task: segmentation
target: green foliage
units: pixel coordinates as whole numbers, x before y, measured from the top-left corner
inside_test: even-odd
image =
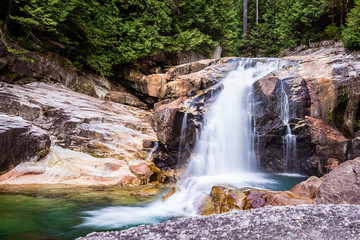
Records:
[[[352,9],[347,19],[347,25],[345,29],[343,30],[342,35],[344,43],[345,46],[350,49],[360,49],[360,0],[357,0],[355,7]]]
[[[218,44],[222,46],[224,56],[235,55],[276,56],[285,49],[327,38],[338,40],[340,36],[340,23],[346,14],[342,11],[351,7],[353,0],[267,0],[259,1],[259,22],[255,19],[256,1],[248,1],[248,30],[246,35],[242,35],[243,5],[243,0],[1,0],[0,5],[0,26],[12,38],[26,47],[44,51],[55,51],[72,60],[76,66],[86,68],[105,76],[111,76],[115,65],[139,60],[145,56],[155,54],[160,51],[171,52],[178,52],[192,50],[207,54]],[[350,48],[358,48],[360,44],[359,0],[349,15],[347,22],[347,27],[343,30],[342,35],[346,46]]]
[[[341,28],[334,23],[329,25],[325,28],[325,32],[330,39],[339,40],[341,36]]]

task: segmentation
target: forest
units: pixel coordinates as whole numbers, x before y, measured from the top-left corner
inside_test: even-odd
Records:
[[[217,44],[223,48],[223,56],[277,56],[284,50],[303,44],[324,40],[342,40],[348,49],[360,49],[360,0],[1,0],[0,5],[0,31],[2,40],[15,42],[28,49],[43,52],[56,52],[70,59],[77,67],[89,70],[103,76],[111,76],[114,66],[139,60],[145,56],[155,54],[160,51],[175,52],[194,50],[207,55]]]

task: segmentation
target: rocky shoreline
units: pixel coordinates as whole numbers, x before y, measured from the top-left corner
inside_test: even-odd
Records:
[[[194,239],[312,239],[316,240],[327,239],[337,240],[350,239],[360,239],[360,206],[356,205],[338,204],[340,205],[301,205],[297,206],[267,207],[243,211],[235,211],[228,213],[216,215],[182,218],[165,222],[160,224],[140,226],[121,231],[101,232],[94,232],[76,240],[106,240],[125,239],[129,240],[142,239],[152,240],[153,239]]]

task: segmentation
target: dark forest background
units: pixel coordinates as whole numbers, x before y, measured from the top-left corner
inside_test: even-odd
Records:
[[[223,47],[223,56],[276,56],[285,49],[322,40],[342,40],[348,49],[360,49],[360,0],[0,0],[0,31],[2,40],[15,42],[28,49],[47,52],[54,51],[68,58],[78,67],[90,70],[104,76],[110,76],[114,66],[135,61],[160,51],[175,52],[194,50],[208,55],[217,44]]]

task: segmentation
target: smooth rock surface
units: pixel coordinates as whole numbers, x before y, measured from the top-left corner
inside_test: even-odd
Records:
[[[140,226],[121,231],[103,232],[96,232],[89,234],[85,237],[77,239],[87,240],[144,239],[150,240],[167,239],[185,239],[187,240],[194,239],[286,239],[290,240],[297,239],[327,240],[360,239],[360,206],[352,205],[300,205],[295,207],[291,206],[273,207],[267,207],[245,211],[235,211],[228,213],[217,215],[203,216],[183,218],[154,225]]]
[[[20,117],[26,120],[28,124],[41,129],[50,136],[52,145],[50,154],[39,161],[21,164],[0,178],[0,184],[28,184],[57,183],[87,185],[133,184],[137,185],[146,183],[150,180],[151,170],[145,166],[151,163],[148,159],[148,149],[144,149],[143,144],[145,140],[156,141],[155,134],[150,125],[150,113],[141,109],[95,98],[90,96],[74,92],[59,84],[47,84],[40,82],[35,82],[22,86],[3,83],[0,89],[0,107],[3,113]],[[142,166],[139,170],[131,171],[130,166]]]

